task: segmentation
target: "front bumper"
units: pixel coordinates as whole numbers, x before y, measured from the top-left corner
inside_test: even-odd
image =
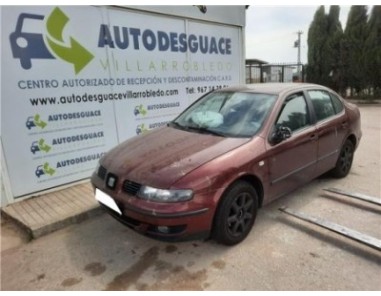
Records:
[[[172,219],[172,223],[168,223],[167,224],[168,220],[163,220],[161,221],[157,219],[153,221],[146,216],[142,219],[144,221],[133,218],[133,214],[131,215],[126,215],[124,212],[120,215],[111,209],[101,203],[100,202],[101,207],[113,217],[121,223],[139,233],[152,238],[165,241],[181,241],[201,239],[207,239],[210,235],[210,230],[198,230],[192,231],[189,223],[187,224],[177,224],[180,223],[185,223],[188,221],[183,221],[178,218],[174,221]]]
[[[112,190],[104,186],[102,181],[96,176],[92,176],[92,183],[94,190],[98,189],[112,198],[121,212],[121,215],[109,207],[100,202],[100,204],[109,214],[120,222],[132,229],[140,233],[153,238],[169,241],[178,241],[196,239],[201,239],[209,237],[213,219],[214,211],[211,207],[204,206],[200,203],[195,202],[194,200],[201,200],[196,195],[192,201],[177,203],[159,203],[146,201],[117,190]]]

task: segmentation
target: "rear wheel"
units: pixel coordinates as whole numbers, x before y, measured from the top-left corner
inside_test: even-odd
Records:
[[[333,176],[337,178],[342,178],[348,175],[352,165],[354,154],[354,144],[348,139],[347,139],[341,149],[339,157],[336,164],[335,168],[331,171]]]
[[[238,181],[231,186],[224,194],[220,202],[215,216],[213,230],[213,238],[219,243],[227,245],[234,245],[244,240],[250,231],[254,223],[256,217],[258,206],[258,197],[256,191],[249,183],[242,181]]]

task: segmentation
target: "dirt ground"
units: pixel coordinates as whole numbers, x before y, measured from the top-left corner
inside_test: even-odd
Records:
[[[323,193],[322,188],[335,187],[348,191],[357,192],[380,198],[381,194],[381,106],[365,105],[361,107],[363,138],[356,153],[352,169],[347,177],[339,180],[322,177],[261,209],[253,229],[245,241],[233,248],[219,245],[212,241],[195,241],[179,243],[164,243],[144,237],[125,227],[106,214],[101,215],[32,241],[14,225],[8,221],[1,219],[1,290],[255,290],[323,290],[356,291],[381,290],[381,252],[326,230],[281,213],[278,208],[284,206],[343,225],[381,240],[381,207],[341,196],[328,196]]]

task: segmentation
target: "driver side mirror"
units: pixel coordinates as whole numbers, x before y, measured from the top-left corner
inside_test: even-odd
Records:
[[[280,125],[280,126],[275,127],[275,130],[271,136],[270,140],[271,144],[275,145],[291,137],[292,133],[291,129],[285,126]]]

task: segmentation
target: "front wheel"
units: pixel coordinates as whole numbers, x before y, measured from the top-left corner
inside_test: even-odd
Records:
[[[347,139],[341,149],[340,154],[335,167],[331,172],[332,172],[333,177],[340,178],[347,176],[351,168],[353,160],[354,154],[354,145],[351,141]]]
[[[254,223],[256,217],[258,206],[258,197],[255,189],[249,183],[242,181],[238,181],[229,188],[223,195],[216,212],[214,221],[213,232],[213,238],[219,243],[227,245],[234,245],[244,240],[250,231]]]

